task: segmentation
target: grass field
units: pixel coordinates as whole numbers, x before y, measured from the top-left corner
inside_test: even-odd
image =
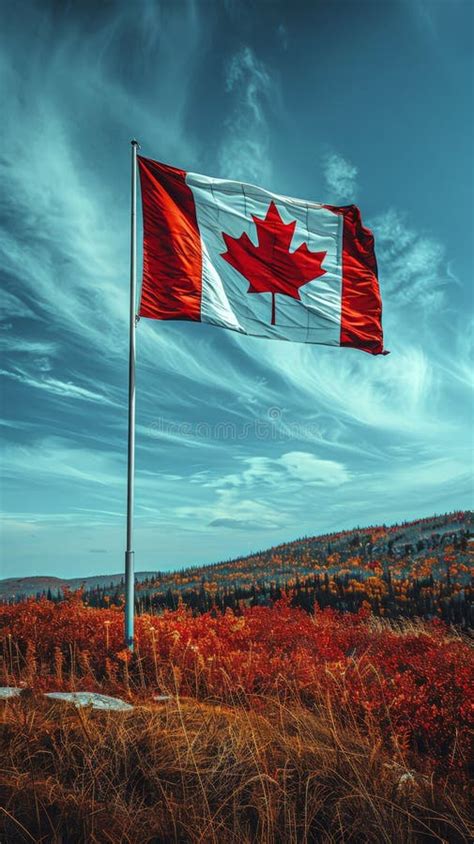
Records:
[[[159,616],[142,616],[137,619],[137,647],[132,657],[122,648],[122,611],[85,607],[77,594],[61,602],[29,601],[0,608],[2,644],[2,685],[25,688],[21,696],[2,702],[2,841],[69,842],[278,842],[468,842],[472,835],[468,815],[472,725],[473,656],[469,640],[439,623],[406,622],[398,625],[374,618],[365,608],[357,614],[340,614],[331,610],[309,614],[284,599],[275,605],[194,616],[185,607]],[[50,701],[42,691],[82,689],[117,695],[134,704],[130,712],[102,712]],[[165,701],[153,701],[154,695],[169,695]]]

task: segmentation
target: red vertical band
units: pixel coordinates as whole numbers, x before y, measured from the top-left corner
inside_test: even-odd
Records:
[[[382,307],[378,281],[377,264],[374,248],[374,239],[371,231],[363,226],[359,209],[355,205],[343,207],[324,206],[335,213],[342,214],[344,219],[343,239],[341,323],[340,345],[354,347],[375,355],[384,353],[382,327],[381,323]]]
[[[185,180],[187,172],[138,156],[143,210],[143,277],[139,316],[167,320],[201,320],[202,263],[201,243],[193,195]]]

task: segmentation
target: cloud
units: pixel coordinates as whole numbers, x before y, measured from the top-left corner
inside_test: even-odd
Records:
[[[401,467],[396,470],[395,474],[398,487],[407,488],[411,486],[417,489],[428,490],[455,482],[459,484],[463,481],[469,485],[472,474],[472,455],[467,448],[464,457],[453,454],[447,457],[438,457],[428,460],[423,460],[418,463],[414,472],[412,465]]]
[[[419,346],[400,342],[389,357],[374,358],[359,353],[340,350],[316,350],[310,346],[292,345],[287,349],[282,349],[280,344],[272,344],[268,355],[272,363],[286,379],[288,391],[296,392],[295,413],[300,407],[305,419],[311,408],[324,409],[342,419],[349,425],[345,436],[354,437],[354,422],[367,427],[372,437],[374,431],[397,431],[401,434],[421,432],[425,435],[438,436],[447,423],[446,417],[436,418],[434,412],[439,400],[439,374],[426,353]],[[452,431],[452,426],[448,421],[448,429]]]
[[[86,485],[95,484],[106,486],[110,488],[118,484],[123,485],[123,478],[114,455],[110,453],[72,446],[67,440],[51,437],[36,440],[32,445],[9,444],[4,448],[3,463],[4,476],[15,479],[44,480],[50,482],[52,478],[81,483]]]
[[[301,505],[308,497],[308,488],[318,489],[321,493],[347,483],[352,478],[345,466],[337,461],[321,459],[309,452],[289,451],[277,458],[262,456],[242,458],[238,461],[244,467],[239,471],[210,480],[205,475],[199,479],[199,488],[215,490],[216,500],[201,503],[202,494],[197,493],[195,506],[177,506],[174,510],[174,516],[183,524],[191,520],[195,529],[203,530],[207,527],[235,530],[280,530],[296,522],[301,524]]]
[[[221,528],[235,530],[257,530],[261,529],[262,525],[260,522],[251,520],[228,518],[217,518],[210,522],[209,523],[208,527]]]
[[[323,460],[306,451],[290,451],[277,458],[265,457],[245,457],[239,461],[245,466],[243,470],[209,480],[205,477],[201,479],[202,485],[210,489],[215,489],[219,494],[229,493],[260,486],[271,487],[280,494],[296,485],[336,487],[350,480],[350,475],[345,466],[334,460]]]
[[[333,152],[325,156],[323,164],[323,173],[330,196],[331,201],[338,202],[353,202],[357,192],[357,182],[358,168],[341,155]]]
[[[8,419],[0,418],[0,427],[4,427],[9,429],[18,430],[28,430],[32,429],[36,427],[35,423],[24,421],[26,420],[14,419]]]
[[[9,336],[0,336],[0,350],[5,351],[29,355],[53,356],[57,354],[58,344],[54,342],[35,341],[20,337],[8,335]]]
[[[350,480],[350,475],[345,466],[337,461],[319,459],[310,453],[305,452],[294,451],[285,454],[274,462],[285,468],[290,477],[307,484],[314,485],[338,486]]]
[[[0,370],[0,375],[20,383],[26,386],[45,391],[55,396],[63,398],[88,401],[110,406],[119,406],[117,402],[103,394],[89,389],[70,381],[66,382],[44,375],[39,378],[18,369],[16,371],[6,370]],[[50,370],[48,364],[41,360],[37,362],[38,369],[42,372],[46,372]]]
[[[12,290],[5,294],[10,315],[41,318],[91,354],[95,350],[105,362],[125,357],[127,348],[129,139],[132,125],[135,132],[173,163],[191,162],[195,154],[190,132],[183,128],[194,66],[200,59],[203,35],[202,22],[192,3],[175,10],[146,2],[138,15],[127,3],[114,6],[113,19],[98,15],[90,27],[78,7],[64,15],[58,8],[54,13],[54,38],[48,37],[53,12],[40,4],[29,4],[29,27],[20,26],[19,15],[12,15],[13,35],[6,26],[0,36],[0,92],[8,103],[2,126],[2,151],[0,173],[2,179],[0,249],[2,269]],[[126,42],[135,33],[141,37],[141,50],[128,49],[127,74],[117,73],[117,62]],[[42,31],[45,37],[29,39],[30,31]],[[159,85],[154,84],[159,56]],[[16,297],[13,287],[20,287],[22,299]]]
[[[381,277],[384,282],[384,288],[391,304],[396,306],[413,305],[426,313],[432,313],[441,309],[445,303],[445,288],[449,280],[448,269],[445,258],[445,247],[432,237],[419,233],[407,225],[404,215],[394,209],[390,209],[369,222],[376,238],[377,255]]]
[[[17,296],[5,289],[0,289],[0,309],[8,318],[17,317],[38,319],[38,317],[34,310],[30,307]]]
[[[233,493],[220,496],[218,501],[204,505],[177,507],[174,512],[182,525],[191,522],[193,530],[204,531],[210,526],[215,527],[242,528],[246,526],[252,529],[273,530],[278,529],[288,523],[288,517],[283,508],[259,501],[254,498],[238,498]]]
[[[474,319],[469,320],[465,319],[460,330],[455,323],[450,333],[450,343],[447,349],[442,347],[440,357],[440,367],[451,385],[456,382],[461,386],[466,397],[470,397],[474,386]],[[469,405],[469,414],[472,409]],[[461,403],[457,406],[461,409]]]
[[[221,177],[263,184],[270,180],[271,168],[269,149],[269,130],[266,116],[275,92],[275,85],[265,64],[258,58],[250,47],[246,46],[234,54],[228,65],[225,80],[226,91],[232,99],[231,113],[226,122],[226,129],[218,155]]]

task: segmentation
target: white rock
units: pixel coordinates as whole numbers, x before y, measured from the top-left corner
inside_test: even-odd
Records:
[[[90,706],[95,709],[122,711],[128,711],[133,709],[132,705],[120,699],[96,693],[86,692],[51,692],[44,695],[51,699],[74,703],[77,707]]]
[[[0,699],[6,699],[19,696],[23,690],[17,687],[0,687]]]

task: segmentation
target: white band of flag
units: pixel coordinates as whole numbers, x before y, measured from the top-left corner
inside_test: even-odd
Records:
[[[201,321],[250,335],[335,346],[352,346],[374,354],[383,353],[380,298],[372,233],[363,227],[357,206],[337,207],[272,194],[256,186],[189,173],[139,156],[144,222],[144,264],[140,316],[158,319]]]

